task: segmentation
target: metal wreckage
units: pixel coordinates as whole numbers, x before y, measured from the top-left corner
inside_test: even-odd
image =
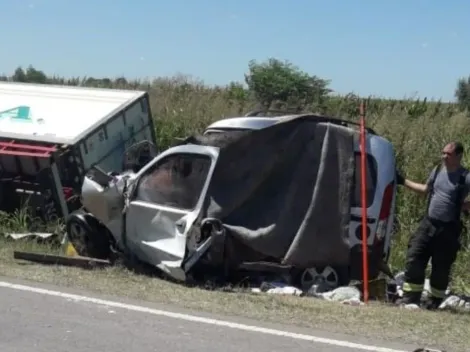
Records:
[[[108,173],[94,166],[85,177],[81,192],[82,208],[68,216],[67,231],[70,241],[81,256],[106,259],[124,256],[157,268],[171,278],[178,281],[202,281],[208,279],[225,282],[249,276],[253,279],[279,278],[302,289],[308,289],[317,279],[314,273],[325,272],[324,279],[330,270],[336,278],[336,286],[345,285],[351,280],[361,280],[361,266],[360,243],[351,246],[351,201],[354,191],[357,134],[354,129],[310,116],[294,116],[267,128],[256,130],[234,131],[190,137],[159,154],[151,143],[141,142],[131,147],[125,155],[126,163],[123,173]],[[377,277],[384,261],[384,238],[370,242],[371,277]]]

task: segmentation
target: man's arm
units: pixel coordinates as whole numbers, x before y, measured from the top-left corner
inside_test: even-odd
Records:
[[[417,183],[407,179],[404,179],[404,181],[403,185],[408,188],[416,192],[417,193],[425,195],[428,191],[428,183],[424,184]]]

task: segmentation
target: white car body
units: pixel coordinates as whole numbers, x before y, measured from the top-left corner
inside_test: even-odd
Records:
[[[187,273],[211,245],[215,237],[201,238],[192,226],[199,216],[219,154],[218,147],[187,144],[170,148],[156,156],[136,173],[132,172],[114,177],[104,174],[104,180],[100,181],[92,175],[85,177],[82,189],[82,202],[87,213],[73,214],[68,222],[67,231],[72,238],[82,235],[73,232],[75,224],[81,225],[93,224],[92,218],[98,219],[104,228],[94,228],[95,233],[109,232],[112,241],[119,250],[131,253],[142,261],[158,268],[173,278],[183,281],[187,278]],[[368,240],[369,247],[380,246],[380,251],[372,250],[380,253],[380,260],[388,261],[394,214],[396,186],[394,150],[390,142],[379,136],[367,133],[367,146],[369,173],[368,182],[370,189],[368,200],[368,225],[370,233]],[[192,204],[184,207],[160,203],[148,199],[144,189],[146,182],[164,181],[166,167],[165,162],[179,161],[185,158],[197,159],[204,171],[204,181],[197,186]],[[274,118],[245,117],[220,120],[206,128],[205,134],[220,133],[229,130],[253,130],[267,127],[288,116]],[[361,254],[361,218],[360,191],[360,173],[356,173],[356,192],[351,208],[351,219],[349,233],[352,256]],[[359,144],[355,149],[357,153],[357,163],[359,163]],[[127,193],[126,201],[123,203],[123,195]],[[121,216],[126,207],[126,217]]]

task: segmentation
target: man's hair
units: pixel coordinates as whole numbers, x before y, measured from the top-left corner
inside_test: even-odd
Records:
[[[454,153],[457,155],[462,155],[464,152],[464,148],[462,143],[457,141],[455,141],[451,143],[453,145],[454,149]]]

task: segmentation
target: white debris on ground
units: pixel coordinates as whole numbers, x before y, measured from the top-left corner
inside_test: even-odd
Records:
[[[306,294],[313,297],[320,298],[331,301],[339,302],[343,304],[356,305],[362,305],[363,303],[360,298],[361,298],[361,293],[356,287],[352,286],[346,286],[342,287],[339,287],[329,291],[323,292],[316,292],[313,286]]]
[[[293,286],[280,282],[265,282],[258,288],[253,288],[251,292],[256,293],[278,294],[282,295],[305,296],[315,297],[331,301],[339,302],[343,304],[355,305],[359,305],[363,304],[360,299],[361,295],[360,291],[355,287],[351,286],[341,287],[334,289],[328,289],[320,283],[312,286],[309,290],[305,292]]]
[[[263,282],[259,288],[252,288],[252,293],[262,293],[273,294],[288,295],[299,296],[303,295],[303,291],[293,286],[288,285],[282,282]]]
[[[263,282],[259,288],[253,288],[251,292],[256,293],[278,294],[281,295],[302,296],[313,297],[350,305],[361,305],[365,304],[361,300],[361,292],[354,286],[347,286],[334,288],[329,286],[325,281],[319,280],[308,289],[304,291],[298,288],[283,282]],[[446,292],[447,297],[438,309],[456,309],[470,313],[470,297],[453,295],[449,289]],[[403,297],[404,272],[400,272],[395,277],[394,282],[396,286],[396,292],[387,292],[388,295],[394,295],[397,297]],[[425,288],[423,294],[423,299],[426,298],[430,291],[430,283],[428,278],[425,282]],[[407,309],[421,309],[418,305],[409,304],[404,307]]]
[[[5,238],[9,238],[15,240],[19,240],[32,237],[35,238],[43,239],[44,240],[57,235],[52,233],[51,233],[50,233],[28,232],[30,233],[7,233],[5,234]]]

